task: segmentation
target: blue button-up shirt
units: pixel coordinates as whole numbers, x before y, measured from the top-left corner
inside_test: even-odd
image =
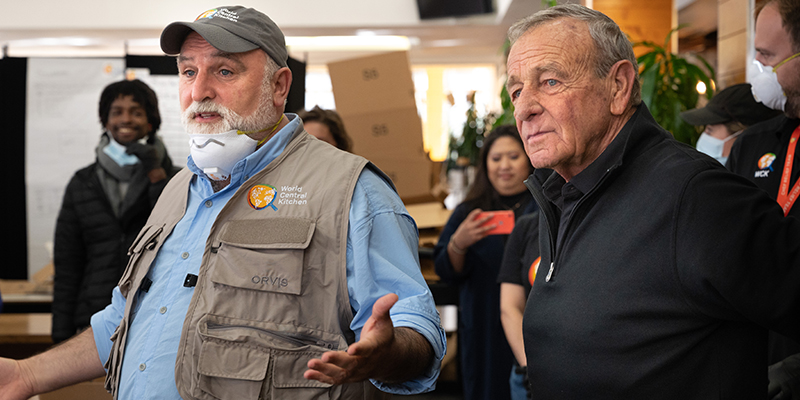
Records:
[[[231,184],[215,193],[206,177],[189,156],[187,165],[196,175],[191,182],[186,213],[162,246],[148,274],[153,283],[147,293],[139,292],[123,361],[119,393],[119,399],[180,399],[175,383],[174,371],[181,330],[195,288],[182,286],[187,273],[198,275],[207,237],[219,212],[240,186],[252,175],[263,169],[281,153],[302,121],[293,114],[286,114],[292,121],[258,150],[235,165],[231,174]],[[389,311],[395,327],[411,327],[424,336],[431,344],[437,360],[441,361],[445,348],[445,338],[432,297],[420,272],[418,257],[418,233],[415,224],[397,195],[384,180],[366,168],[358,178],[351,203],[347,242],[346,269],[350,303],[355,315],[350,327],[359,339],[361,329],[371,314],[372,306],[378,298],[388,293],[396,293],[400,299]],[[126,300],[115,287],[110,305],[92,317],[91,323],[98,352],[103,364],[108,358],[112,344],[109,339],[122,318]],[[372,381],[381,390],[397,394],[413,394],[432,390],[439,373],[438,361],[424,375],[413,381],[390,385]]]

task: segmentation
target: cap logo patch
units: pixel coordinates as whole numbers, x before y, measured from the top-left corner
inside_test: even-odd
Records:
[[[256,210],[260,210],[270,206],[273,210],[277,211],[277,207],[273,203],[278,194],[276,188],[270,185],[259,184],[252,187],[249,192],[248,199],[249,205]]]
[[[207,19],[220,18],[228,20],[232,22],[238,22],[239,14],[232,12],[225,8],[223,8],[218,10],[214,9],[209,10],[201,14],[195,21],[202,19]]]
[[[218,10],[216,9],[213,9],[206,11],[198,16],[195,20],[196,21],[202,19],[208,18],[212,18],[214,14],[216,14]]]

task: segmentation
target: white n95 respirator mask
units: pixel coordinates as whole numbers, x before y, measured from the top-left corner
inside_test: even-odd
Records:
[[[764,66],[757,60],[753,60],[754,68],[751,75],[748,80],[751,85],[754,98],[768,107],[775,110],[784,111],[784,109],[787,98],[781,86],[780,86],[776,72],[779,67],[787,62],[800,55],[800,53],[797,53],[780,62],[773,67]]]
[[[189,144],[192,160],[211,180],[222,181],[229,177],[235,164],[255,151],[258,142],[237,129],[217,134],[189,134],[190,138]]]

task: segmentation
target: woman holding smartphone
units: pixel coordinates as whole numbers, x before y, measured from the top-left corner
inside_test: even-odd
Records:
[[[454,211],[443,230],[434,252],[436,274],[445,282],[456,284],[459,289],[458,347],[460,356],[464,394],[464,399],[510,399],[509,372],[512,368],[514,358],[504,334],[500,319],[500,291],[497,279],[507,234],[491,234],[499,225],[489,220],[494,216],[486,211],[512,211],[515,218],[536,210],[536,205],[523,182],[533,170],[515,126],[502,126],[494,129],[486,137],[482,148],[475,179],[464,201]]]

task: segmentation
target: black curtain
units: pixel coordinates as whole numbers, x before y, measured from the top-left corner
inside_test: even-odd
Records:
[[[0,279],[27,279],[28,252],[27,245],[25,167],[25,118],[27,58],[6,58],[0,59],[0,108],[5,116],[3,138],[3,143],[0,147],[0,155],[6,168],[4,175],[4,195],[0,197],[0,208],[3,212],[5,242],[10,252],[3,268],[0,268]]]

